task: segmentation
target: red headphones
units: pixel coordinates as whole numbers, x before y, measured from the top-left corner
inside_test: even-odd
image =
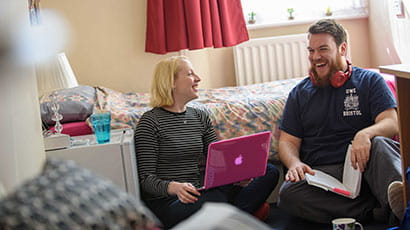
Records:
[[[348,65],[348,69],[346,72],[340,71],[335,72],[331,78],[330,80],[330,84],[335,88],[339,88],[340,87],[350,78],[352,71],[352,65],[350,61],[346,59],[347,65]],[[310,72],[309,71],[309,76],[311,81],[313,85],[317,86],[318,85],[315,80],[312,73]]]

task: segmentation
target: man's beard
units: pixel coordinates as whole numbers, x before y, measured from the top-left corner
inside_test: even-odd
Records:
[[[341,70],[343,66],[342,62],[342,58],[338,58],[336,62],[333,62],[333,61],[329,64],[330,66],[330,70],[327,75],[321,78],[322,77],[319,77],[316,71],[316,70],[312,64],[311,63],[310,70],[309,70],[314,79],[316,84],[315,85],[319,87],[325,87],[329,86],[330,82],[331,79],[334,73]]]

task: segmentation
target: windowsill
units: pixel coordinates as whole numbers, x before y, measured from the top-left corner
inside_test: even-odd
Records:
[[[368,18],[368,13],[367,11],[365,12],[360,12],[353,15],[342,15],[336,16],[338,15],[331,16],[319,17],[303,18],[291,20],[283,20],[276,22],[273,23],[247,24],[247,29],[250,30],[262,29],[275,27],[288,26],[304,24],[310,24],[318,20],[326,18],[338,20],[346,20],[355,19]]]

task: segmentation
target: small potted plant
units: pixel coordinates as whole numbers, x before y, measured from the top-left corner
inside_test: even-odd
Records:
[[[253,12],[251,12],[247,15],[249,16],[248,19],[248,23],[250,24],[254,24],[256,22],[255,15],[256,17],[256,13],[252,11]]]
[[[328,16],[332,16],[332,11],[330,7],[327,7],[326,10],[326,14],[324,15]]]
[[[293,12],[294,14],[294,9],[292,8],[288,8],[287,10],[289,14],[288,18],[289,20],[293,20],[294,19]]]

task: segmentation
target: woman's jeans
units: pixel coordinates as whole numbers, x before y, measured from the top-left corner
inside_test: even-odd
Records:
[[[254,179],[248,186],[243,187],[232,185],[227,185],[207,190],[201,191],[201,195],[198,197],[198,201],[192,204],[185,204],[179,201],[178,196],[172,196],[165,198],[154,200],[146,201],[146,204],[162,222],[165,228],[169,228],[186,219],[200,209],[205,202],[225,202],[230,203],[242,210],[251,214],[257,210],[266,200],[277,185],[279,176],[279,169],[268,163],[265,175]]]

